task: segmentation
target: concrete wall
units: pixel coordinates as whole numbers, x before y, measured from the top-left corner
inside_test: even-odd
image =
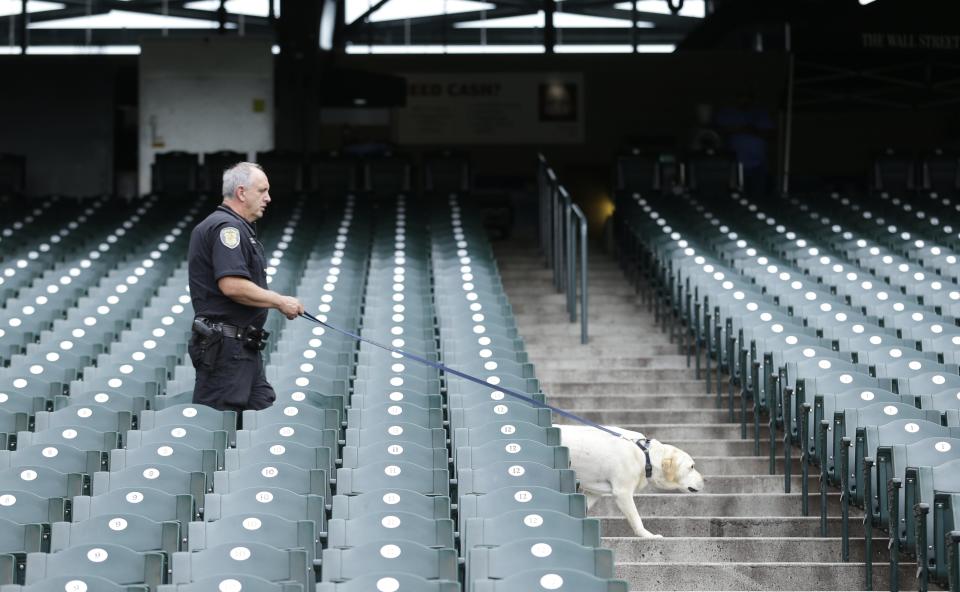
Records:
[[[576,195],[601,193],[607,189],[611,163],[618,150],[628,141],[654,138],[668,144],[686,136],[694,122],[694,105],[704,101],[719,105],[732,101],[745,85],[757,87],[761,100],[773,110],[779,104],[785,64],[781,55],[713,52],[669,55],[338,56],[337,66],[387,72],[521,73],[528,72],[580,72],[583,76],[584,142],[566,145],[515,144],[459,147],[470,151],[476,170],[492,176],[532,178],[534,150],[543,149]],[[86,195],[113,191],[125,169],[145,171],[153,158],[150,113],[137,109],[137,57],[127,56],[13,56],[0,58],[5,91],[0,94],[0,151],[27,155],[28,191],[36,195],[56,193]],[[921,149],[936,145],[955,145],[960,135],[960,116],[949,110],[926,112],[831,107],[798,114],[795,125],[794,172],[798,177],[843,177],[861,180],[872,153],[887,145]],[[258,150],[270,147],[273,89],[265,73],[255,91],[236,89],[228,79],[217,83],[236,91],[206,96],[204,116],[171,129],[160,116],[157,129],[167,150],[179,148],[195,151],[224,149]],[[323,111],[318,122],[323,148],[340,148],[346,125],[355,139],[392,141],[396,139],[395,113],[378,109],[366,118],[361,110]],[[195,71],[203,52],[184,54],[168,65],[180,78],[157,80],[163,109],[173,110],[182,97],[205,95],[183,73]],[[252,92],[265,95],[265,113],[259,114],[258,139],[245,146],[246,118],[252,110]],[[127,141],[117,126],[124,118],[141,122],[139,139]],[[271,72],[272,57],[261,50],[258,71]],[[230,97],[241,97],[235,114],[221,103]],[[144,173],[141,188],[149,182]]]
[[[27,161],[26,186],[29,195],[47,195],[58,194],[83,196],[110,193],[114,187],[114,153],[115,83],[122,60],[87,56],[73,58],[32,56],[25,58],[17,56],[0,59],[3,89],[0,93],[0,152],[25,155]]]
[[[754,83],[764,103],[777,104],[784,80],[782,57],[772,54],[721,53],[712,54],[626,55],[560,55],[468,56],[344,56],[337,64],[345,67],[394,73],[439,72],[461,73],[503,72],[507,73],[578,72],[583,74],[583,96],[585,119],[585,142],[563,146],[540,145],[532,143],[470,148],[477,160],[501,172],[524,171],[532,149],[544,149],[557,163],[609,164],[620,148],[632,140],[662,136],[668,143],[693,127],[695,105],[705,99],[718,104],[734,101],[739,88]],[[394,129],[381,126],[357,131],[386,140],[395,139]],[[341,134],[338,126],[323,126],[323,136],[329,147],[337,147]]]
[[[543,151],[565,185],[591,218],[591,232],[598,230],[609,214],[613,160],[624,146],[638,144],[657,145],[682,151],[696,124],[696,104],[706,102],[719,106],[735,104],[742,89],[750,87],[756,91],[758,101],[776,116],[785,82],[785,63],[782,55],[738,52],[713,52],[680,54],[453,56],[353,55],[340,58],[339,66],[392,73],[450,73],[460,76],[471,73],[531,73],[558,72],[582,74],[582,106],[584,130],[583,142],[546,144],[518,141],[496,145],[451,146],[469,153],[476,171],[498,181],[525,180],[531,190],[534,176],[536,151]],[[389,125],[351,126],[351,134],[364,140],[397,141],[396,109]],[[339,148],[344,125],[323,125],[321,136],[329,148]],[[418,151],[437,147],[417,146]],[[776,154],[771,154],[771,162],[776,163]]]
[[[226,150],[248,153],[270,150],[274,147],[274,107],[273,60],[270,41],[263,39],[213,36],[196,40],[144,39],[140,58],[139,157],[139,189],[142,194],[151,190],[150,168],[156,153],[179,150],[201,153]]]

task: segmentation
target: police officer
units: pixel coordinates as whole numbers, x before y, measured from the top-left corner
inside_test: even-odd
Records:
[[[192,402],[226,410],[263,409],[271,405],[277,396],[264,374],[261,352],[267,336],[263,329],[269,308],[276,308],[289,319],[295,319],[305,308],[296,298],[267,290],[266,260],[252,224],[263,216],[264,210],[271,201],[267,176],[258,164],[242,162],[226,170],[223,176],[223,203],[193,229],[189,247],[189,285],[195,316],[193,333],[187,349],[197,373]]]

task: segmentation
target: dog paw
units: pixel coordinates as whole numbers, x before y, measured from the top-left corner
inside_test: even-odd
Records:
[[[641,534],[640,537],[646,539],[661,539],[665,537],[661,534],[656,534],[649,532],[648,532]]]

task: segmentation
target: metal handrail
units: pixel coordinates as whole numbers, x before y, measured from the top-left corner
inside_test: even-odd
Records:
[[[547,266],[552,269],[554,287],[559,292],[565,291],[567,295],[567,308],[571,322],[576,322],[578,308],[577,257],[580,257],[579,269],[580,273],[579,300],[581,327],[581,343],[586,344],[588,340],[588,286],[587,281],[588,265],[587,222],[583,211],[573,202],[568,192],[559,182],[555,173],[548,165],[543,155],[538,154],[539,228],[540,246],[544,253]]]
[[[568,235],[572,239],[568,242],[569,278],[567,289],[568,293],[568,304],[571,322],[575,322],[577,313],[576,293],[577,289],[574,279],[576,277],[577,225],[579,226],[580,276],[581,343],[585,345],[588,341],[588,257],[587,230],[587,219],[578,205],[572,204],[568,212],[573,215],[569,217]]]

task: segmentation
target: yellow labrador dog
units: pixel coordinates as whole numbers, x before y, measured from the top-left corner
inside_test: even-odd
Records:
[[[663,535],[653,534],[644,527],[633,497],[634,492],[644,489],[650,481],[658,489],[685,492],[702,491],[704,484],[703,476],[694,468],[694,461],[690,455],[676,447],[651,439],[647,447],[652,467],[651,478],[647,479],[645,473],[646,459],[643,450],[634,443],[617,437],[588,426],[570,425],[559,425],[562,437],[562,445],[569,448],[572,467],[576,472],[589,509],[604,495],[612,495],[617,506],[627,519],[637,536],[645,538],[661,538]],[[645,441],[645,436],[640,433],[609,426],[611,430],[621,433],[631,440]]]

